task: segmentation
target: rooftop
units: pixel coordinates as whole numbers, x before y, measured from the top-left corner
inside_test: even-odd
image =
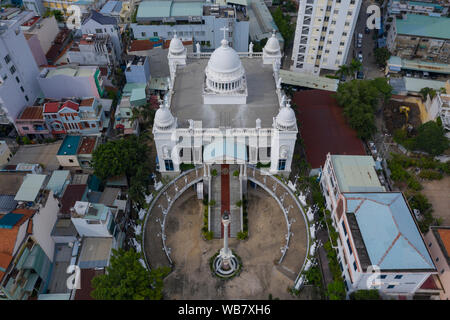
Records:
[[[114,201],[117,199],[120,192],[120,189],[118,188],[106,187],[102,193],[100,198],[98,202],[107,206],[112,206],[114,205]]]
[[[85,237],[83,240],[78,264],[81,269],[85,269],[106,267],[109,263],[109,261],[112,245],[112,237],[105,238],[99,237]]]
[[[382,192],[386,190],[380,183],[377,173],[375,170],[375,162],[371,156],[336,155],[331,155],[331,159],[333,167],[337,180],[339,186],[340,192]]]
[[[54,192],[54,194],[58,194],[60,193],[67,182],[68,181],[70,181],[70,171],[68,170],[54,170],[47,184],[46,189]]]
[[[444,87],[445,89],[445,81],[440,81],[434,80],[424,79],[409,77],[404,77],[405,87],[405,89],[409,92],[420,92],[421,89],[427,87],[437,90]]]
[[[334,92],[313,89],[313,90],[298,91],[294,95],[293,100],[298,107],[297,117],[301,124],[300,129],[301,135],[304,140],[306,147],[306,156],[308,161],[313,169],[321,167],[325,162],[328,153],[344,155],[348,154],[353,155],[366,155],[362,141],[358,138],[356,132],[350,128],[342,113],[342,108],[338,106],[336,99],[333,96]]]
[[[0,172],[0,195],[12,195],[15,197],[16,194],[23,182],[26,175],[26,172]]]
[[[19,201],[35,201],[42,187],[47,176],[40,174],[27,174],[19,190],[18,191],[14,200]]]
[[[26,107],[19,116],[17,120],[43,120],[43,107],[41,106],[28,106],[30,107]]]
[[[447,261],[447,263],[450,267],[450,227],[431,227],[431,231],[432,231],[438,243],[443,254]]]
[[[92,287],[92,283],[91,282],[94,277],[99,275],[104,274],[104,270],[86,269],[81,269],[81,288],[76,290],[75,295],[75,300],[93,300],[93,299],[90,294],[93,289]]]
[[[14,200],[15,195],[4,195],[0,194],[0,213],[5,213],[9,212],[17,207],[18,202]]]
[[[78,147],[80,143],[81,137],[82,136],[71,136],[67,135],[64,139],[58,151],[57,155],[76,155],[77,153]]]
[[[346,212],[354,214],[366,249],[372,265],[377,265],[383,270],[435,270],[433,262],[426,247],[421,234],[417,226],[407,203],[401,192],[383,192],[379,193],[344,193],[346,204]]]
[[[87,19],[83,21],[83,25],[87,23],[91,19],[102,25],[117,25],[117,21],[116,18],[105,15],[102,14],[93,10],[91,10],[90,14],[87,18]]]
[[[282,79],[282,83],[297,86],[306,87],[314,89],[319,89],[336,92],[338,86],[339,80],[335,79],[331,79],[326,77],[317,76],[305,73],[295,72],[290,71],[286,70],[280,70],[280,76]]]
[[[277,95],[275,82],[271,65],[263,65],[260,59],[241,58],[242,64],[246,72],[248,95],[246,105],[235,105],[231,104],[225,105],[203,105],[203,88],[204,74],[208,59],[195,59],[189,60],[186,66],[177,70],[174,88],[175,93],[172,98],[171,109],[173,116],[178,118],[178,125],[181,127],[188,127],[188,119],[201,120],[204,128],[232,127],[235,128],[254,128],[256,125],[256,119],[260,117],[262,128],[272,128],[273,118],[278,114],[279,108],[279,104]],[[199,76],[192,77],[192,73]]]
[[[92,154],[96,145],[97,137],[93,136],[83,136],[81,140],[81,142],[77,152],[77,154]]]
[[[118,15],[122,9],[122,1],[111,1],[111,0],[104,4],[104,5],[100,11],[101,14],[106,15],[112,15],[110,14]]]
[[[173,17],[183,17],[198,16],[202,16],[203,10],[203,6],[204,2],[179,2],[168,0],[148,0],[146,1],[142,1],[139,6],[136,18],[139,19],[166,18]]]
[[[407,14],[405,19],[396,18],[396,23],[397,33],[404,35],[419,36],[433,38],[450,39],[450,18],[415,14]]]
[[[78,185],[76,184],[69,184],[66,188],[63,195],[61,199],[61,213],[64,214],[69,214],[71,213],[70,209],[75,205],[76,201],[81,201],[84,195],[87,190],[87,185],[85,184]]]

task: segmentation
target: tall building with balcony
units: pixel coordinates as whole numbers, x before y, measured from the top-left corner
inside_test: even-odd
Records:
[[[25,37],[20,26],[34,16],[33,12],[25,11],[14,15],[10,15],[7,20],[0,20],[0,124],[5,124],[14,123],[14,121],[24,107],[32,105],[41,91],[37,79],[39,72],[38,67]]]
[[[360,0],[301,0],[299,3],[299,8],[292,56],[293,64],[291,68],[294,71],[310,73],[315,75],[319,75],[322,69],[336,71],[342,65],[346,64],[353,35],[362,1]]]

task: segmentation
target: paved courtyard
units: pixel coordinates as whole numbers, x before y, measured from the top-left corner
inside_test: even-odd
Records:
[[[230,247],[243,259],[243,269],[240,275],[228,281],[219,280],[211,275],[208,259],[222,247],[222,240],[216,239],[209,241],[204,241],[201,236],[201,230],[203,214],[203,205],[201,201],[196,199],[195,192],[191,189],[185,192],[174,204],[169,214],[166,227],[167,245],[171,250],[171,256],[174,263],[174,270],[165,280],[165,299],[267,299],[270,293],[274,298],[287,299],[294,299],[286,290],[294,285],[294,280],[276,265],[281,256],[280,248],[285,242],[286,225],[284,217],[278,204],[272,197],[260,188],[254,190],[249,187],[249,206],[248,210],[249,228],[249,239],[245,241],[230,238]],[[294,241],[301,242],[300,247],[306,247],[306,236],[295,235]],[[304,253],[298,252],[297,258],[299,270],[304,260]],[[313,298],[308,290],[303,290],[300,299],[309,299]]]
[[[48,144],[30,145],[21,145],[9,163],[11,165],[15,165],[21,163],[40,164],[44,166],[44,172],[51,172],[58,169],[60,165],[56,157],[58,151],[62,142],[63,141],[59,141],[52,143]]]
[[[433,207],[433,216],[436,218],[443,218],[442,225],[450,226],[450,191],[450,177],[446,176],[441,180],[425,181],[421,182],[424,189],[421,192],[426,196]]]

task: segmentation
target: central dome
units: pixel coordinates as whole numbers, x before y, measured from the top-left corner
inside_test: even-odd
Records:
[[[240,59],[238,55],[234,49],[228,46],[228,41],[224,39],[221,43],[223,44],[213,52],[208,63],[208,68],[212,71],[218,73],[232,73],[237,71],[242,68],[242,64]]]

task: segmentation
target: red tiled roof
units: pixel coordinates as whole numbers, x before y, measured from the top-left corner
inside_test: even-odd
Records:
[[[67,100],[61,107],[60,109],[62,109],[66,107],[70,108],[76,111],[80,110],[79,109],[79,105],[76,103],[70,100]]]
[[[94,98],[90,98],[88,99],[84,99],[80,102],[80,106],[92,106],[93,102],[94,102]]]
[[[339,107],[334,97],[332,92],[314,89],[296,92],[293,99],[298,108],[298,119],[300,122],[300,132],[305,144],[307,160],[311,165],[312,168],[318,168],[324,164],[327,153],[342,155],[366,155],[362,141],[357,136],[356,132],[349,127],[343,115],[342,108]]]
[[[34,16],[34,17],[28,20],[21,25],[26,27],[28,26],[32,26],[35,23],[40,19],[40,16]]]
[[[447,256],[450,256],[450,229],[438,228],[440,229],[437,229],[439,235],[441,239],[441,241],[445,248],[447,252],[446,251]]]
[[[129,51],[141,51],[150,50],[154,48],[153,43],[148,40],[133,40],[131,43]]]
[[[16,242],[19,229],[20,226],[27,221],[32,217],[35,211],[27,209],[17,209],[11,212],[24,215],[11,229],[0,229],[0,268],[7,269],[13,257],[12,256],[13,252]],[[0,272],[0,282],[4,276],[4,272]]]
[[[22,113],[19,117],[18,119],[27,120],[33,120],[38,119],[43,120],[43,114],[42,116],[43,111],[43,107],[41,106],[31,106],[25,108]]]
[[[44,105],[44,113],[55,113],[59,111],[59,108],[61,104],[61,102],[49,102],[45,104]]]
[[[82,198],[87,187],[86,183],[81,185],[69,184],[71,185],[68,185],[61,199],[61,213],[66,214],[70,214],[70,210],[74,205],[76,201],[80,201]]]

